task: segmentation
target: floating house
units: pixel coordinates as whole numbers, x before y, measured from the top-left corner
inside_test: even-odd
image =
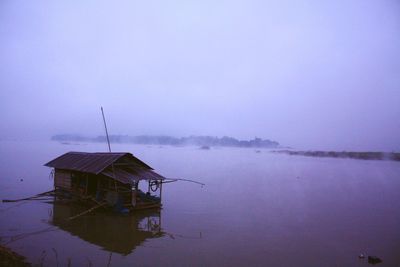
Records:
[[[130,153],[102,153],[68,152],[45,164],[45,166],[54,168],[54,186],[56,191],[61,191],[83,200],[88,199],[111,206],[120,210],[132,210],[154,208],[161,208],[162,184],[166,178],[158,174],[148,165],[134,156]],[[145,187],[138,185],[143,181]]]

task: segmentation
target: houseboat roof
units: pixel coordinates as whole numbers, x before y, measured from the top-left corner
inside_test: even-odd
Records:
[[[153,171],[151,167],[131,154],[126,152],[120,153],[108,153],[102,152],[98,153],[76,152],[69,152],[60,156],[45,164],[45,166],[58,169],[75,171],[94,174],[97,175],[102,174],[114,179],[118,180],[123,183],[132,183],[133,181],[144,180],[161,180],[165,178]]]

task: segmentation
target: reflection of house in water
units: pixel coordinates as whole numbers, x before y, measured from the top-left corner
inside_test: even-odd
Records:
[[[69,205],[54,203],[52,224],[88,242],[101,247],[105,250],[123,255],[128,255],[137,247],[147,240],[164,236],[164,232],[161,231],[161,216],[160,211],[150,211],[150,210],[122,216],[106,212],[99,212],[84,216],[79,217],[66,223],[67,219],[83,210],[83,207],[75,205]]]

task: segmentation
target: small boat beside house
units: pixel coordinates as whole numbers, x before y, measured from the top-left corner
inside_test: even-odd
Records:
[[[54,187],[55,191],[63,195],[67,195],[74,199],[94,201],[99,205],[106,205],[112,207],[116,210],[126,212],[135,210],[161,208],[162,204],[161,202],[162,194],[162,185],[166,178],[156,172],[148,165],[128,152],[121,153],[107,152],[96,153],[78,152],[68,152],[56,158],[45,164],[45,166],[53,168],[54,182]]]

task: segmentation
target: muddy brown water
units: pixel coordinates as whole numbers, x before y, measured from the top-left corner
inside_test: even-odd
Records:
[[[35,201],[16,203],[0,203],[0,243],[25,256],[30,263],[48,266],[68,266],[107,266],[369,266],[367,260],[357,258],[360,253],[378,256],[384,261],[376,266],[400,266],[400,163],[387,161],[370,161],[347,159],[316,158],[270,153],[266,149],[257,154],[254,149],[214,148],[203,150],[195,147],[146,146],[114,144],[113,151],[125,151],[133,153],[166,177],[192,179],[206,183],[205,187],[186,182],[169,183],[163,187],[163,209],[159,212],[146,212],[126,216],[100,211],[81,217],[69,224],[62,224],[63,218],[79,213],[81,207]],[[7,199],[25,197],[52,189],[52,181],[49,177],[50,169],[42,165],[62,153],[70,151],[106,151],[106,144],[62,144],[55,142],[2,142],[0,144],[0,199]]]

